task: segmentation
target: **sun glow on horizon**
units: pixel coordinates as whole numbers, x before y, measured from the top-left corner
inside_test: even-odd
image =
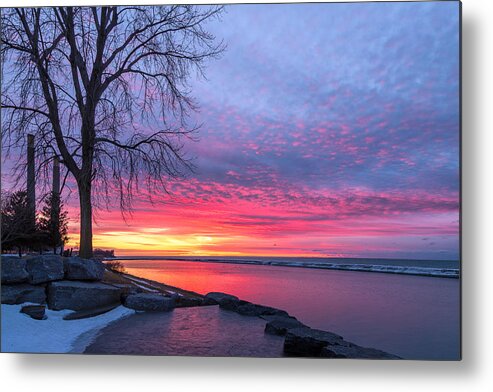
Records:
[[[425,3],[412,6],[419,11],[419,18],[408,18],[408,3],[388,5],[394,12],[381,12],[380,5],[351,5],[366,8],[364,13],[345,12],[345,6],[335,7],[329,13],[324,6],[308,7],[305,11],[311,26],[299,25],[299,6],[279,7],[231,7],[225,20],[210,27],[228,44],[228,50],[207,71],[208,83],[190,83],[200,111],[190,119],[202,125],[197,142],[185,142],[184,147],[198,169],[182,180],[169,180],[169,194],[150,193],[143,186],[135,196],[134,215],[127,221],[123,221],[116,202],[108,211],[101,211],[94,225],[94,247],[114,249],[117,255],[246,255],[327,257],[331,256],[454,259],[460,258],[459,223],[460,191],[459,42],[458,7],[451,2]],[[70,247],[78,242],[78,225],[74,221],[70,229]],[[79,209],[72,204],[71,216],[77,216]],[[238,34],[238,26],[254,26]]]
[[[126,232],[121,231],[115,232],[101,232],[94,235],[93,242],[94,248],[113,249],[118,256],[144,255],[161,256],[198,256],[202,255],[213,256],[285,256],[314,257],[313,253],[294,251],[289,252],[277,251],[275,244],[270,251],[264,248],[264,253],[253,252],[248,249],[254,243],[259,243],[258,239],[251,238],[244,236],[216,236],[188,235],[170,236],[159,234],[150,234],[148,229],[144,228],[134,232],[130,231]],[[73,235],[66,247],[68,248],[77,246],[79,235]],[[231,247],[238,247],[240,250],[232,250]]]
[[[319,224],[307,224],[295,220],[288,223],[282,219],[280,226],[273,223],[266,231],[263,225],[257,226],[248,224],[218,227],[217,222],[212,219],[199,221],[186,222],[182,219],[173,221],[176,226],[159,228],[154,225],[146,226],[147,214],[142,214],[136,223],[126,229],[108,230],[107,227],[117,227],[122,224],[113,220],[114,215],[108,214],[107,221],[101,220],[95,227],[93,241],[94,248],[114,249],[117,256],[268,256],[301,257],[387,257],[410,258],[409,248],[414,249],[419,246],[426,251],[436,245],[433,241],[440,241],[445,244],[454,242],[456,238],[456,223],[450,224],[456,214],[442,213],[416,227],[421,220],[419,216],[398,215],[362,223],[358,220],[333,223],[323,222],[326,226]],[[76,233],[77,229],[74,225],[67,248],[73,247],[77,248],[79,237]],[[434,258],[441,259],[454,258],[448,253],[438,253]],[[171,223],[172,218],[168,216],[160,220]],[[157,210],[151,216],[164,214],[162,210]],[[188,210],[185,203],[180,209]],[[396,254],[396,248],[403,251]],[[427,232],[427,237],[422,236]]]

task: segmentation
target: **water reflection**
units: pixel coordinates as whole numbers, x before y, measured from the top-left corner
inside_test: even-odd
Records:
[[[221,291],[236,295],[243,299],[284,309],[312,327],[333,331],[360,345],[381,349],[406,358],[425,359],[456,359],[459,354],[459,281],[455,279],[436,278],[357,272],[318,270],[297,268],[179,261],[145,260],[139,261],[125,261],[126,269],[133,274],[201,293]]]

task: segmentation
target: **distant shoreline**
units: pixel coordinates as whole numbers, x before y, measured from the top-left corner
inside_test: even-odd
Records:
[[[315,258],[305,258],[306,261],[298,261],[304,259],[293,257],[293,261],[286,261],[287,258],[272,258],[264,257],[263,260],[259,260],[260,257],[250,259],[244,258],[225,257],[220,259],[216,257],[198,257],[150,256],[122,256],[112,258],[107,260],[119,260],[123,261],[142,260],[154,260],[161,261],[170,260],[175,261],[231,264],[240,264],[268,266],[285,267],[304,268],[330,270],[360,272],[382,273],[414,276],[455,279],[460,278],[460,268],[444,268],[424,267],[413,265],[400,265],[361,263],[363,261],[396,261],[403,262],[420,260],[390,259],[371,259],[319,258],[319,260],[341,261],[339,263],[335,262],[326,262],[322,261],[312,262]],[[458,261],[434,260],[428,260],[437,263],[459,263]],[[361,261],[352,263],[341,263],[348,260]]]

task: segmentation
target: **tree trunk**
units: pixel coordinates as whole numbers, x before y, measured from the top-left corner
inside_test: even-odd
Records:
[[[91,188],[91,184],[80,181],[78,184],[80,207],[80,235],[79,256],[83,258],[92,258],[93,254],[92,235],[92,211]]]
[[[31,227],[35,227],[36,217],[36,204],[35,189],[36,185],[35,180],[35,150],[34,135],[28,133],[27,138],[27,142],[28,146],[27,151],[27,198],[29,213],[29,223]]]

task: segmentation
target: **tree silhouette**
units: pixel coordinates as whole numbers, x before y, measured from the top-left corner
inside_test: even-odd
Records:
[[[1,237],[2,249],[7,250],[17,249],[20,257],[24,249],[29,248],[33,249],[34,246],[38,245],[39,239],[38,231],[36,225],[33,221],[28,204],[27,191],[18,191],[11,194],[2,194],[1,217]]]
[[[48,169],[54,156],[60,156],[66,171],[76,182],[80,203],[80,253],[82,257],[92,257],[92,224],[93,208],[114,202],[114,194],[118,194],[119,206],[123,212],[131,210],[133,197],[142,182],[150,198],[158,191],[166,191],[168,179],[180,177],[192,167],[183,150],[185,138],[191,138],[198,125],[190,124],[190,113],[197,108],[190,91],[189,81],[192,74],[203,75],[206,60],[218,56],[224,48],[206,29],[207,22],[221,13],[222,7],[178,5],[166,6],[8,8],[1,11],[1,50],[3,73],[1,104],[3,111],[2,135],[6,152],[23,145],[26,133],[31,132],[36,135],[36,156],[39,174]]]
[[[55,254],[58,247],[63,247],[68,240],[68,212],[63,209],[63,205],[58,194],[52,192],[46,199],[40,215],[38,227],[42,237],[43,244],[52,248]]]

